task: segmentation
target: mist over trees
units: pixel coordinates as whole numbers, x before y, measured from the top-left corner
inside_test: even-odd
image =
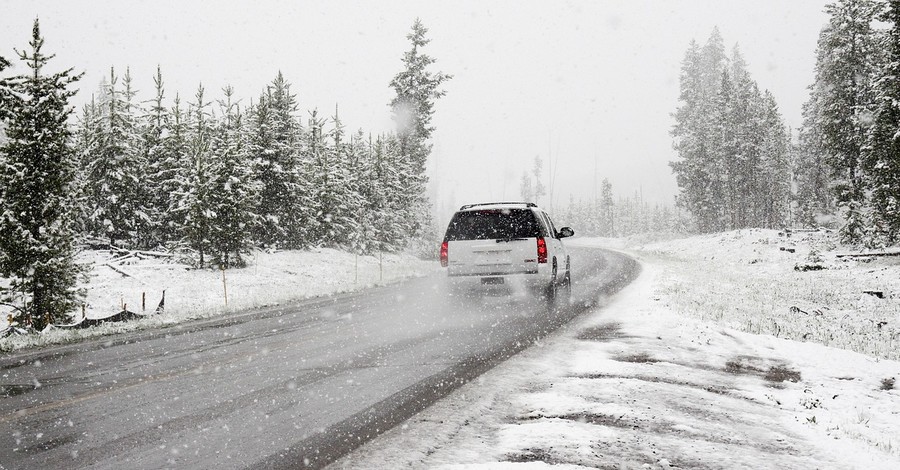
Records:
[[[691,214],[699,232],[704,233],[752,227],[779,228],[788,223],[791,199],[790,138],[773,96],[767,91],[762,91],[750,75],[737,45],[727,55],[721,34],[716,28],[703,46],[692,41],[683,59],[680,81],[680,103],[674,115],[675,123],[672,132],[677,158],[671,165],[681,191],[676,203]]]
[[[212,93],[201,85],[186,99],[166,91],[163,72],[158,67],[149,98],[134,89],[130,69],[121,74],[112,67],[93,98],[70,124],[72,85],[81,76],[66,72],[45,76],[41,70],[51,57],[42,52],[43,41],[36,20],[29,53],[17,53],[32,72],[0,80],[0,272],[10,283],[0,286],[0,302],[14,309],[15,324],[41,329],[48,324],[64,322],[82,301],[77,287],[80,268],[74,261],[80,240],[96,246],[177,252],[199,267],[242,267],[252,247],[297,249],[324,246],[365,254],[400,251],[430,234],[429,204],[425,195],[425,164],[431,152],[432,118],[436,100],[445,95],[439,86],[451,76],[429,70],[436,60],[423,53],[427,30],[417,19],[408,37],[412,48],[403,55],[401,71],[389,82],[397,96],[389,103],[398,131],[374,136],[361,130],[349,134],[340,119],[337,105],[330,119],[313,110],[303,115],[289,81],[279,72],[258,97],[245,104],[231,87]],[[12,64],[0,56],[0,72]]]
[[[813,225],[835,215],[843,241],[873,247],[900,243],[900,100],[900,2],[893,0],[886,2],[871,0],[840,0],[825,7],[830,19],[820,32],[816,53],[816,77],[810,88],[810,97],[803,109],[804,120],[800,135],[796,166],[798,218],[802,224]]]

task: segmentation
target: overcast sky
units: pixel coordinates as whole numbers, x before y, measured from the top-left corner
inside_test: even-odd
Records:
[[[434,69],[455,75],[436,107],[432,178],[438,187],[437,205],[444,213],[465,202],[519,199],[519,180],[538,155],[553,169],[553,206],[558,209],[570,197],[592,197],[595,179],[609,178],[617,195],[641,192],[649,202],[670,203],[677,190],[668,162],[674,157],[669,134],[677,101],[680,62],[691,39],[704,43],[716,25],[729,49],[738,42],[755,80],[774,93],[788,125],[797,128],[812,78],[817,34],[827,18],[822,11],[827,2],[799,0],[731,1],[387,1],[145,1],[0,1],[0,55],[11,58],[13,49],[26,47],[34,17],[39,17],[47,51],[57,53],[56,65],[86,72],[76,102],[85,103],[112,65],[120,72],[129,66],[142,99],[150,99],[156,65],[161,65],[169,96],[192,97],[200,82],[216,98],[229,83],[248,104],[280,70],[292,84],[304,116],[313,107],[330,116],[338,103],[341,117],[350,130],[391,131],[389,81],[401,68],[400,58],[410,45],[405,37],[416,17],[422,18],[432,42],[424,51],[437,59]]]

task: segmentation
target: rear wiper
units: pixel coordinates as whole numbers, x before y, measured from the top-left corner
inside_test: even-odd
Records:
[[[496,239],[496,243],[506,242],[507,243],[511,241],[518,241],[527,240],[527,238],[505,238],[503,239]]]

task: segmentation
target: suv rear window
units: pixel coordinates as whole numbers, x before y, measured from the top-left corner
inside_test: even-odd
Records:
[[[540,226],[532,211],[525,209],[493,209],[489,210],[481,210],[457,212],[451,220],[445,236],[446,241],[465,240],[531,238],[541,236]]]

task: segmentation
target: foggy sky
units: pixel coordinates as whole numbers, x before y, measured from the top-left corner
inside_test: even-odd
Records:
[[[156,64],[161,65],[169,99],[176,93],[189,102],[201,81],[210,97],[219,98],[223,87],[231,84],[246,106],[281,70],[297,95],[304,120],[312,108],[330,117],[336,106],[349,132],[361,128],[375,133],[393,130],[388,104],[393,93],[387,84],[400,69],[402,54],[410,47],[406,35],[416,17],[422,18],[432,41],[424,51],[438,60],[433,68],[455,76],[445,87],[447,94],[436,106],[434,146],[431,174],[439,218],[463,203],[490,200],[518,200],[522,171],[529,170],[536,155],[544,160],[545,184],[553,189],[552,207],[558,209],[573,197],[592,198],[596,181],[609,178],[618,196],[640,191],[649,203],[671,203],[677,188],[668,163],[674,157],[669,134],[677,101],[680,63],[692,38],[703,44],[717,25],[729,51],[738,42],[754,79],[775,95],[787,123],[794,128],[800,125],[800,110],[813,80],[814,51],[819,30],[826,20],[823,1],[561,1],[398,1],[382,2],[360,1],[190,1],[90,1],[0,1],[0,54],[12,60],[13,50],[27,47],[33,18],[40,17],[46,51],[58,54],[52,64],[86,72],[76,104],[86,103],[112,65],[120,75],[129,66],[141,99],[150,100]],[[551,207],[549,196],[538,202]]]

